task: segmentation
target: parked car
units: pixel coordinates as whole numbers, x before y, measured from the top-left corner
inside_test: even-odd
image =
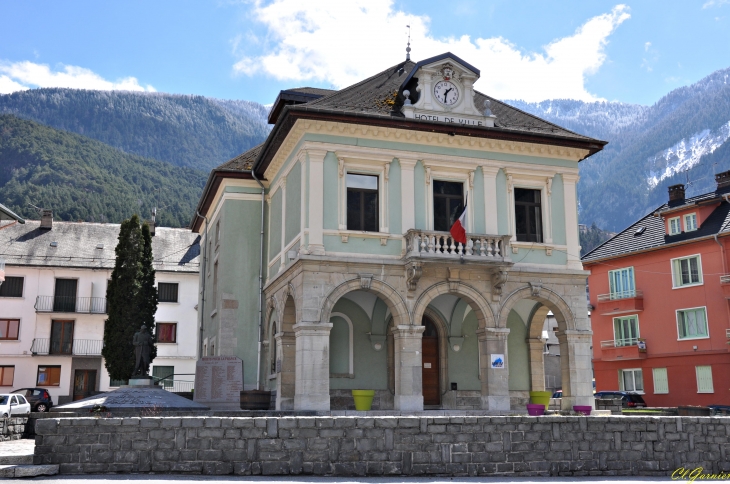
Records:
[[[31,414],[31,407],[27,400],[22,395],[10,394],[0,394],[0,417],[6,417]]]
[[[41,388],[22,388],[24,389],[19,389],[12,392],[14,394],[22,394],[31,405],[33,412],[48,412],[53,406],[53,402],[48,390]]]
[[[553,394],[551,398],[558,399],[558,398],[562,398],[562,389],[558,390],[556,390]]]
[[[622,407],[629,408],[637,408],[646,407],[646,404],[641,395],[637,393],[622,391],[600,391],[593,394],[596,399],[622,399]]]

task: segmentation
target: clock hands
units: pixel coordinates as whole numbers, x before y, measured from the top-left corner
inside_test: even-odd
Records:
[[[444,103],[448,102],[447,101],[447,98],[446,100],[448,93],[454,88],[448,88],[450,89],[446,89],[444,93]]]

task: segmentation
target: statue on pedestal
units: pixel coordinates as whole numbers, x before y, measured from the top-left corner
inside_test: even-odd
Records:
[[[139,331],[134,334],[133,339],[133,344],[135,348],[135,352],[136,364],[133,372],[133,376],[137,376],[148,377],[148,371],[150,363],[150,355],[151,349],[154,343],[152,336],[148,333],[145,325],[142,325]]]

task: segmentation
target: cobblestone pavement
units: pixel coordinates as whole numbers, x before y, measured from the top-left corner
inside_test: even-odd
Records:
[[[554,478],[550,477],[516,478],[411,478],[405,477],[383,478],[340,478],[304,477],[293,479],[281,477],[246,477],[236,476],[224,477],[160,475],[130,475],[96,475],[43,477],[31,479],[35,481],[41,481],[45,484],[68,484],[77,482],[87,484],[107,484],[111,482],[124,481],[144,482],[144,484],[166,484],[180,482],[205,482],[210,484],[235,482],[256,484],[267,482],[273,482],[279,484],[307,484],[311,483],[336,484],[450,484],[502,483],[513,482],[523,484],[554,482],[565,482],[573,484],[584,483],[595,483],[608,484],[634,482],[666,482],[672,479],[668,477],[616,477]]]

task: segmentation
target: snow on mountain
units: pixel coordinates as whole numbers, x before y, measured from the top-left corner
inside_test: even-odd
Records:
[[[689,138],[685,138],[674,145],[653,156],[648,159],[650,170],[647,179],[648,186],[653,189],[663,180],[680,172],[691,169],[699,163],[702,157],[712,153],[730,138],[730,121],[714,131],[705,129]]]

